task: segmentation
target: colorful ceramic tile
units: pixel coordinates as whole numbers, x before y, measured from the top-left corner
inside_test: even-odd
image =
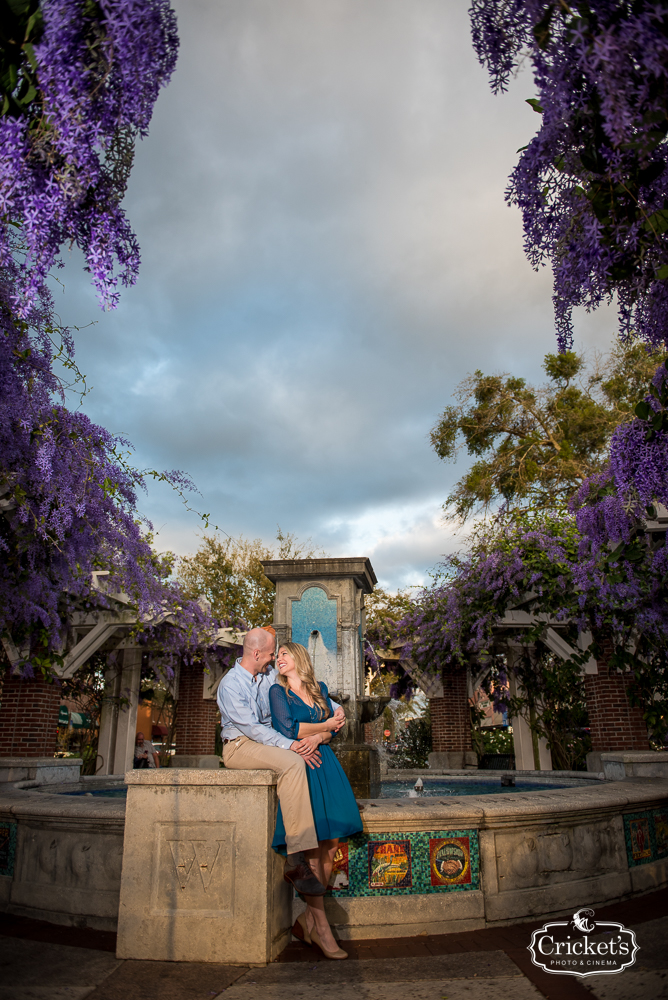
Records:
[[[655,810],[653,816],[656,848],[656,852],[658,859],[668,855],[668,811],[659,810]]]
[[[346,844],[348,868],[348,885],[344,887],[343,882],[330,886],[330,893],[335,896],[348,897],[369,897],[393,895],[416,895],[449,892],[459,892],[479,889],[479,847],[477,830],[452,830],[425,832],[402,832],[390,831],[372,834],[361,833],[349,838]],[[463,872],[463,879],[455,880],[444,879],[437,882],[432,878],[431,849],[432,841],[442,845],[446,842],[457,843],[463,848],[468,845],[469,872]],[[405,844],[410,848],[410,883],[402,879],[395,880],[394,875],[402,872],[390,873],[390,877],[383,877],[383,872],[391,870],[391,863],[386,870],[387,844],[402,845],[403,854],[408,857]],[[403,865],[397,852],[394,859],[394,869]]]
[[[630,820],[631,854],[634,861],[638,861],[647,858],[651,858],[652,854],[648,817],[637,818]]]
[[[349,848],[347,843],[341,843],[338,848],[334,859],[332,871],[329,882],[329,888],[335,891],[349,888]]]
[[[369,888],[403,888],[412,886],[411,850],[410,841],[406,840],[390,840],[378,842],[372,842],[367,845],[368,855]]]
[[[432,886],[437,886],[459,884],[469,884],[471,880],[470,852],[469,837],[444,838],[430,839],[429,844],[430,876]]]
[[[16,847],[17,823],[2,820],[0,823],[0,875],[8,877],[12,877],[14,873],[14,866]]]

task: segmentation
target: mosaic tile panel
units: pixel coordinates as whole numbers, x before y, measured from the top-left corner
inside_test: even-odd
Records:
[[[624,829],[628,863],[632,867],[652,862],[668,856],[668,808],[656,808],[624,815]]]
[[[3,820],[0,823],[0,876],[13,877],[16,849],[17,823]]]
[[[328,892],[335,897],[348,897],[423,894],[480,889],[478,830],[456,830],[412,833],[393,832],[355,835],[339,845]]]

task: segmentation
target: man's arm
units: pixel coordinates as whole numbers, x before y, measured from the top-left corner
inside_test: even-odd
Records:
[[[253,703],[251,698],[239,691],[232,685],[225,687],[221,681],[217,694],[217,701],[221,714],[221,720],[224,726],[228,722],[250,739],[262,744],[275,746],[285,749],[293,749],[292,745],[296,742],[282,735],[270,726],[259,722],[257,715],[257,706]]]

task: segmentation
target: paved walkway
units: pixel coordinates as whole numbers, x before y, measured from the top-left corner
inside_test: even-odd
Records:
[[[635,966],[616,976],[595,976],[583,982],[572,977],[548,975],[533,967],[527,948],[531,931],[543,921],[466,933],[343,943],[351,958],[346,962],[326,961],[319,951],[294,940],[273,965],[260,969],[196,963],[122,961],[115,958],[115,934],[62,927],[0,914],[0,1000],[312,1000],[520,1000],[668,1000],[668,889],[644,897],[595,911],[597,919],[615,919],[634,929],[641,949]]]

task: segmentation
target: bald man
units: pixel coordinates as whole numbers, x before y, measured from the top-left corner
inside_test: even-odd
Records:
[[[253,628],[244,637],[243,654],[221,681],[217,693],[217,701],[221,714],[224,765],[228,769],[270,769],[278,773],[277,789],[286,832],[287,851],[284,878],[293,884],[296,890],[307,895],[323,895],[326,889],[315,876],[304,853],[317,848],[318,842],[312,813],[306,768],[320,766],[320,755],[311,738],[292,741],[272,728],[268,689],[277,681],[278,674],[273,664],[275,652],[275,638],[267,629]]]

